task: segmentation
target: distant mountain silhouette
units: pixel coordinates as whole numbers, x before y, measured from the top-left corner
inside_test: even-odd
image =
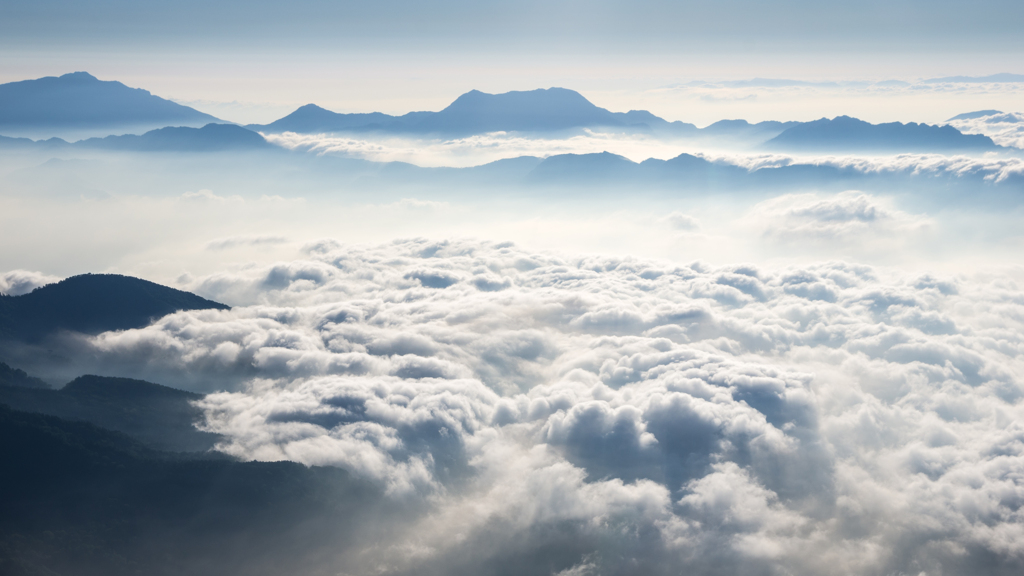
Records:
[[[107,429],[124,433],[152,449],[179,452],[198,452],[210,450],[221,437],[197,430],[194,424],[202,420],[202,411],[189,403],[201,399],[200,395],[138,380],[87,375],[79,377],[58,390],[46,388],[18,386],[0,386],[0,402],[16,410],[45,414],[71,420],[85,421]],[[0,363],[0,379],[6,365]]]
[[[43,140],[34,140],[29,138],[0,136],[0,148],[30,149],[39,150],[53,150],[72,146],[72,144],[60,138],[55,137]]]
[[[777,149],[828,151],[884,151],[929,152],[968,150],[994,150],[999,148],[989,137],[981,135],[966,135],[951,127],[912,123],[904,124],[899,122],[880,124],[873,124],[847,116],[840,116],[833,119],[822,119],[797,125],[789,128],[765,144],[766,148]]]
[[[701,135],[710,136],[740,137],[754,139],[769,139],[779,134],[788,128],[798,125],[800,122],[789,122],[767,121],[752,124],[744,120],[721,120],[701,129]]]
[[[625,185],[652,185],[680,189],[697,189],[704,190],[718,188],[744,189],[759,186],[763,176],[734,165],[714,162],[687,153],[668,160],[650,159],[637,163],[618,155],[606,152],[594,154],[568,154],[552,156],[539,163],[525,176],[524,181],[534,185],[581,186],[595,189],[609,186],[616,188]]]
[[[554,186],[561,190],[576,189],[591,194],[601,190],[619,193],[624,189],[648,187],[652,189],[705,193],[765,193],[780,190],[842,190],[879,184],[887,188],[896,186],[901,189],[925,185],[931,191],[943,190],[960,184],[969,190],[978,190],[982,180],[940,179],[918,174],[913,171],[882,173],[865,172],[851,166],[842,167],[823,164],[792,164],[766,167],[750,170],[744,167],[685,154],[667,160],[649,159],[636,163],[624,157],[608,153],[575,155],[571,154],[552,156],[537,163],[530,169],[530,162],[519,165],[520,172],[517,176],[510,172],[504,175],[504,180],[541,188]],[[1015,177],[1000,184],[1011,190],[1023,188],[1024,180]],[[480,168],[462,169],[470,175]]]
[[[585,182],[593,180],[620,179],[630,179],[641,175],[640,165],[622,156],[606,152],[589,154],[566,154],[551,156],[540,163],[529,173],[529,180],[539,182],[552,183],[568,181]]]
[[[1024,82],[1024,74],[999,73],[987,76],[976,77],[966,76],[955,76],[927,79],[922,82],[929,83],[975,83]]]
[[[33,140],[26,138],[13,138],[0,136],[0,149],[5,148],[41,150],[52,150],[80,148],[125,151],[156,152],[203,152],[280,149],[265,140],[260,134],[246,128],[229,124],[211,124],[199,128],[185,127],[168,127],[151,130],[140,135],[130,134],[97,138],[91,138],[70,143],[60,138],[52,138],[45,140]]]
[[[624,113],[614,113],[594,105],[576,91],[561,88],[551,88],[528,91],[516,91],[500,94],[489,94],[474,90],[462,95],[440,112],[414,112],[401,116],[392,116],[380,113],[356,114],[338,114],[311,104],[302,107],[282,119],[266,125],[249,125],[251,129],[269,132],[289,132],[305,133],[350,131],[355,132],[380,131],[393,133],[465,135],[502,131],[529,132],[548,132],[584,128],[620,128],[638,130],[668,130],[682,132],[697,130],[693,125],[680,122],[668,122],[648,112],[636,110]]]
[[[266,125],[249,125],[248,128],[274,133],[288,132],[305,133],[328,132],[338,132],[356,129],[365,130],[383,126],[394,122],[397,117],[377,112],[367,113],[342,114],[333,112],[312,104],[308,104],[299,108],[290,114],[276,121]]]
[[[15,129],[38,128],[75,128],[137,126],[199,126],[222,121],[212,116],[153,95],[146,90],[128,87],[117,81],[102,81],[85,72],[76,72],[56,77],[47,77],[4,84],[0,85],[0,133]]]
[[[210,123],[201,128],[179,127],[169,127],[153,130],[140,135],[127,135],[88,139],[73,144],[73,146],[117,150],[145,151],[202,152],[269,148],[273,147],[260,134],[239,126],[228,124],[216,124]]]
[[[947,120],[947,122],[951,121],[973,119],[1000,114],[1003,112],[996,110],[982,110],[980,111],[970,112],[957,115]]]
[[[421,119],[414,124],[416,131],[427,132],[451,132],[469,134],[503,131],[538,132],[562,130],[581,127],[620,127],[629,125],[624,117],[594,105],[577,92],[561,88],[551,88],[531,91],[516,91],[494,95],[474,90],[462,95],[450,105],[441,111]]]
[[[0,339],[35,342],[54,332],[62,330],[89,333],[144,327],[156,319],[179,310],[212,309],[227,309],[228,306],[202,298],[193,294],[132,277],[110,274],[87,274],[72,277],[19,296],[0,296]]]

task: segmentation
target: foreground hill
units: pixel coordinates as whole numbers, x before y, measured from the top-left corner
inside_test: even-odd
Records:
[[[160,317],[181,310],[212,309],[227,309],[228,306],[202,298],[193,294],[132,277],[110,274],[84,274],[39,288],[30,293],[18,296],[0,296],[0,339],[35,342],[54,332],[65,330],[92,334],[110,330],[120,330],[143,327]]]
[[[897,122],[878,124],[873,124],[847,116],[841,116],[831,119],[822,119],[793,126],[788,128],[765,144],[766,148],[809,151],[924,152],[974,151],[996,150],[1000,148],[989,137],[981,135],[965,135],[949,125],[941,126],[912,123],[905,124]]]
[[[16,411],[0,404],[0,452],[5,460],[0,472],[0,573],[12,576],[47,575],[85,576],[172,575],[226,575],[335,574],[336,560],[362,538],[372,538],[372,521],[389,517],[380,490],[338,468],[311,468],[291,463],[236,462],[225,459],[190,459],[149,449],[125,435],[82,422]]]
[[[59,128],[65,129],[106,127],[114,130],[120,127],[139,126],[198,126],[221,121],[212,116],[156,96],[143,89],[131,88],[117,81],[102,81],[85,72],[76,72],[56,77],[47,77],[0,85],[0,134],[30,129]]]

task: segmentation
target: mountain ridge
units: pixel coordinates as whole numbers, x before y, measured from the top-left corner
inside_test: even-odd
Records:
[[[764,144],[765,149],[780,149],[828,151],[888,151],[921,152],[983,150],[996,150],[1001,149],[989,137],[975,134],[964,134],[951,126],[893,122],[889,123],[873,124],[848,116],[838,116],[831,119],[824,118],[790,127]]]
[[[546,132],[599,127],[640,130],[666,130],[681,132],[696,130],[694,125],[681,122],[669,122],[644,110],[633,110],[623,113],[611,112],[592,103],[579,93],[568,88],[552,88],[491,94],[474,89],[461,95],[445,108],[436,112],[410,112],[399,117],[378,112],[344,114],[332,112],[314,104],[307,104],[279,120],[266,124],[250,124],[245,127],[259,131],[308,133],[341,131],[362,132],[379,131],[395,133],[465,135],[493,132]]]
[[[213,309],[228,309],[226,305],[203,298],[196,295],[137,278],[113,274],[83,274],[41,287],[20,296],[0,295],[0,340],[37,342],[54,333],[67,330],[86,334],[143,327],[155,319],[180,310]]]
[[[147,152],[206,152],[272,149],[277,148],[258,133],[243,127],[232,124],[222,124],[210,123],[199,128],[189,127],[165,127],[147,131],[140,135],[128,134],[89,138],[71,142],[56,137],[43,140],[34,140],[27,138],[15,138],[0,136],[0,147],[17,148],[53,149],[68,148]]]
[[[15,130],[76,129],[128,126],[149,126],[153,128],[174,125],[198,126],[225,122],[213,116],[154,95],[147,90],[129,87],[119,81],[103,81],[88,73],[79,71],[67,74],[0,84],[0,134]]]

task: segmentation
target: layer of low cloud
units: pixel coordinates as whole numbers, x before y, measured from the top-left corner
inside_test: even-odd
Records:
[[[453,139],[424,139],[382,136],[378,137],[328,134],[263,134],[269,142],[291,149],[298,149],[320,154],[331,154],[382,162],[399,161],[427,167],[462,167],[475,166],[503,159],[524,156],[546,157],[559,154],[575,154],[598,153],[606,151],[625,156],[637,162],[650,158],[668,159],[696,147],[673,138],[659,138],[643,134],[613,133],[586,130],[580,134],[563,137],[529,137],[513,133],[498,132]]]
[[[227,437],[219,449],[241,458],[339,466],[380,484],[393,499],[421,502],[426,512],[411,516],[375,547],[339,560],[336,570],[352,573],[480,574],[500,565],[519,574],[762,574],[1018,573],[1024,566],[1024,429],[1020,425],[1024,392],[1024,300],[1018,278],[1006,273],[972,277],[922,275],[833,261],[794,267],[680,265],[644,259],[538,253],[487,242],[408,240],[373,246],[347,246],[328,239],[307,245],[304,258],[191,279],[191,290],[237,306],[232,310],[177,313],[143,329],[104,334],[74,343],[97,370],[149,377],[206,392],[206,427]],[[762,207],[767,221],[792,222],[809,241],[827,234],[854,238],[873,223],[891,231],[928,225],[869,196],[851,193],[834,197],[793,196]],[[684,213],[667,217],[688,224]]]

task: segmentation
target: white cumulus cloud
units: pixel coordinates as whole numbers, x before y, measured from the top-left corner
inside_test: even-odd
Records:
[[[1024,567],[1024,293],[1012,275],[982,277],[914,275],[835,261],[796,267],[680,265],[633,258],[532,253],[512,245],[470,241],[405,240],[378,246],[349,246],[329,241],[310,244],[304,259],[193,279],[192,290],[238,305],[230,311],[180,312],[142,329],[103,334],[80,342],[82,362],[210,392],[199,404],[206,412],[205,428],[225,436],[219,449],[238,458],[339,466],[384,488],[390,498],[419,504],[385,539],[360,553],[346,571],[394,574],[480,574],[500,562],[519,573],[563,574],[776,573],[781,574],[1016,573]],[[850,193],[833,197],[791,196],[762,209],[799,238],[864,234],[924,224],[867,195]]]

